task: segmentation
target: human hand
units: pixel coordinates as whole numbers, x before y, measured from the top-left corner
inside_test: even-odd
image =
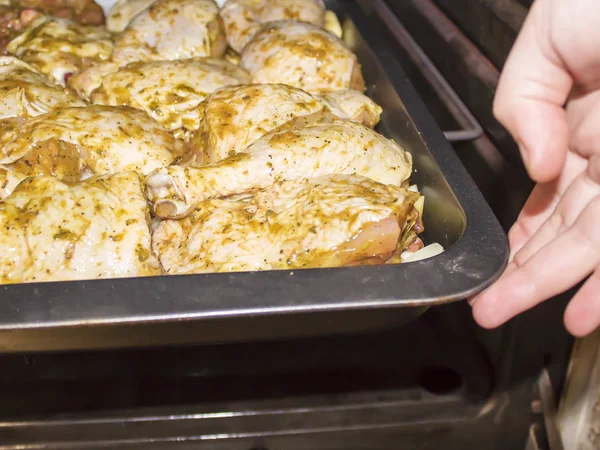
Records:
[[[519,145],[528,174],[538,183],[509,234],[511,261],[504,275],[494,285],[471,301],[474,317],[481,326],[492,328],[500,325],[516,315],[572,287],[592,274],[571,301],[565,313],[565,326],[575,336],[587,335],[600,325],[600,51],[600,8],[595,0],[536,0],[533,5],[503,70],[494,103],[494,114],[512,135]]]

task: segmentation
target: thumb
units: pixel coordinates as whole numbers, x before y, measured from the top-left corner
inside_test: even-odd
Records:
[[[539,0],[534,3],[503,69],[498,86],[494,103],[494,114],[498,120],[511,134],[519,146],[527,171],[534,181],[542,183],[555,179],[562,170],[568,147],[568,127],[564,106],[574,82],[553,44],[550,31],[552,17],[549,1]]]

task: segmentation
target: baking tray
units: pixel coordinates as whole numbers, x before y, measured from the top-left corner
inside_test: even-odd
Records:
[[[424,221],[426,242],[440,242],[447,249],[443,254],[427,260],[399,265],[193,275],[8,285],[0,287],[0,352],[88,349],[221,342],[292,337],[330,333],[365,331],[386,326],[394,326],[415,318],[433,305],[460,300],[480,291],[499,277],[507,262],[508,246],[505,234],[489,207],[414,90],[377,30],[379,24],[369,7],[370,1],[327,1],[343,23],[345,40],[360,60],[371,97],[384,108],[379,131],[413,153],[414,173],[412,178],[426,198]]]

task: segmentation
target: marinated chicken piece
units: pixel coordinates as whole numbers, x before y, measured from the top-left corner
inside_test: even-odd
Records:
[[[241,58],[239,53],[234,51],[231,47],[228,47],[224,57],[225,60],[235,65],[239,65],[241,61]]]
[[[117,63],[110,61],[107,61],[94,64],[90,67],[68,78],[67,83],[67,87],[74,92],[81,98],[87,101],[90,101],[90,96],[92,91],[100,86],[106,77],[111,74],[118,71],[120,67]]]
[[[0,146],[2,153],[0,164],[11,170],[27,176],[51,175],[67,182],[75,182],[90,176],[130,171],[146,174],[158,168],[169,166],[181,153],[181,144],[171,134],[141,111],[126,107],[91,106],[83,108],[65,108],[24,121],[0,121]]]
[[[253,76],[255,83],[279,83],[286,84],[312,92],[317,91],[336,91],[352,89],[364,91],[364,81],[357,58],[340,39],[328,32],[312,24],[292,21],[279,21],[266,24],[244,48],[241,54],[241,66],[248,70]]]
[[[73,185],[66,184],[53,177],[30,178],[20,183],[14,192],[0,203],[0,245],[4,250],[0,256],[0,283],[36,282],[157,275],[161,273],[160,265],[151,250],[151,239],[149,227],[149,212],[138,175],[131,171],[102,177],[95,177]]]
[[[18,7],[38,11],[45,15],[63,18],[73,20],[81,24],[96,26],[104,25],[105,20],[103,8],[92,0],[11,0],[11,4]]]
[[[353,90],[347,90],[343,91],[323,91],[318,94],[318,98],[322,101],[327,104],[330,109],[339,117],[345,117],[351,120],[355,121],[372,128],[378,124],[383,111],[381,107],[368,97],[360,92]]]
[[[184,219],[162,221],[154,232],[152,237],[153,249],[168,274],[243,271],[360,265],[383,263],[407,246],[407,240],[413,235],[411,231],[419,216],[414,206],[420,194],[396,186],[384,185],[364,177],[334,174],[315,178],[279,182],[247,199],[240,201],[215,199],[202,202],[192,214]]]
[[[104,28],[80,25],[75,22],[65,19],[41,17],[34,21],[26,31],[10,42],[7,48],[10,53],[30,64],[57,84],[64,86],[70,76],[88,67],[93,63],[106,60],[111,56],[113,45],[109,34]]]
[[[7,1],[0,3],[0,55],[5,55],[9,53],[6,48],[9,42],[23,32],[24,28],[28,26],[32,21],[39,17],[42,14],[32,9],[23,9]]]
[[[242,152],[216,163],[202,167],[172,166],[154,171],[147,179],[147,194],[150,201],[154,203],[154,211],[158,217],[169,218],[183,217],[200,202],[212,198],[248,192],[265,188],[278,181],[321,176],[336,173],[361,175],[382,183],[399,186],[409,178],[412,170],[412,157],[394,143],[366,127],[355,122],[338,120],[295,129],[285,127],[256,141]]]
[[[0,119],[11,117],[19,117],[26,118],[43,114],[61,107],[82,106],[86,104],[74,95],[51,83],[41,74],[32,67],[15,57],[4,56],[0,58]]]
[[[133,63],[103,77],[100,86],[90,94],[91,101],[96,104],[111,105],[128,105],[142,110],[180,137],[184,138],[191,132],[198,129],[202,110],[198,107],[208,94],[224,86],[250,82],[250,76],[245,70],[225,61],[212,58],[196,58],[177,61],[163,61],[144,63]],[[84,72],[81,76],[87,76]]]
[[[211,56],[219,58],[225,54],[227,43],[222,20],[219,14],[219,9],[213,0],[159,0],[136,16],[116,39],[113,60],[121,65],[131,62],[140,61],[172,60]]]
[[[133,18],[156,2],[156,0],[117,0],[111,8],[106,18],[106,28],[113,33],[119,33],[123,31],[131,21]]]
[[[104,16],[102,8],[92,0],[5,0],[0,3],[0,55],[7,54],[6,46],[13,39],[23,32],[25,28],[29,26],[31,22],[42,15],[54,16],[73,20],[79,23],[89,25],[102,25],[104,22]]]
[[[325,17],[325,5],[323,0],[227,0],[221,11],[221,16],[223,20],[229,44],[235,51],[241,52],[244,47],[261,28],[264,23],[269,22],[287,20],[307,22],[323,28]]]
[[[325,113],[330,113],[339,118],[364,120],[368,126],[374,126],[379,120],[382,109],[367,97],[356,91],[345,91],[343,97],[333,93],[323,98],[293,87],[280,84],[260,84],[225,87],[211,94],[201,105],[202,118],[200,128],[190,144],[199,154],[203,149],[206,162],[214,163],[243,150],[256,140],[282,126],[299,118],[312,116],[316,121]]]
[[[28,176],[15,171],[4,166],[0,166],[0,201],[6,197],[15,190],[16,187],[24,180],[28,178]]]

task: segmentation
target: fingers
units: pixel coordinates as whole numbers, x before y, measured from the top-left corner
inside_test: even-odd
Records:
[[[570,288],[582,280],[593,271],[600,261],[600,231],[597,226],[597,218],[600,213],[600,198],[595,198],[585,209],[572,226],[534,254],[520,268],[516,262],[511,263],[509,270],[510,272],[477,298],[473,307],[473,313],[476,321],[485,328],[497,327],[516,315]]]
[[[557,205],[564,193],[576,178],[586,169],[587,161],[583,158],[571,152],[568,151],[564,169],[558,180],[543,184],[538,184],[534,189],[519,216],[516,222],[509,232],[509,240],[511,251],[511,260],[549,218],[555,211]]]
[[[531,194],[523,208],[517,220],[508,233],[509,242],[511,253],[511,261],[516,253],[527,243],[554,211],[560,199],[560,193],[558,190],[558,182],[552,182],[543,184],[537,184]]]
[[[516,253],[514,258],[518,265],[522,265],[543,247],[553,240],[572,225],[586,207],[591,202],[600,195],[600,185],[596,184],[589,176],[587,172],[584,172],[573,182],[562,197],[555,210],[540,228],[536,232],[521,250]]]
[[[588,335],[600,326],[600,269],[597,269],[577,293],[570,302],[566,310],[564,320],[568,331],[576,337],[580,337]]]
[[[502,72],[494,103],[494,113],[499,122],[504,125],[518,143],[529,175],[537,182],[547,182],[556,178],[562,169],[568,145],[568,128],[564,106],[571,89],[573,82],[568,70],[562,65],[562,61],[553,44],[550,29],[551,16],[549,2],[545,1],[536,1],[532,7]]]

